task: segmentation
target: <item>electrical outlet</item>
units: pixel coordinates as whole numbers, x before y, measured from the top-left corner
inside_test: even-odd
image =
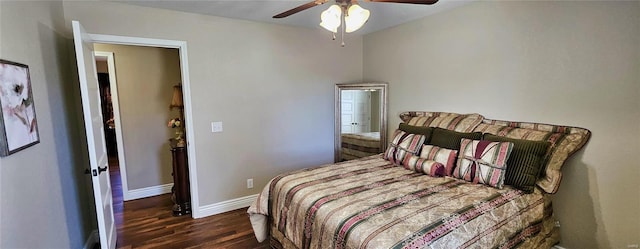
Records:
[[[247,188],[249,189],[253,188],[253,179],[251,178],[252,179],[247,179]]]
[[[560,221],[556,221],[555,223],[555,227],[560,227]]]
[[[212,122],[211,125],[211,129],[212,133],[221,132],[223,131],[223,126],[222,122]]]

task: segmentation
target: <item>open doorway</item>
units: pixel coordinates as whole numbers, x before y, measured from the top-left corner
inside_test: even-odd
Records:
[[[155,196],[160,197],[168,202],[174,201],[179,211],[167,209],[167,213],[183,215],[190,213],[190,209],[185,210],[179,203],[175,193],[180,190],[184,191],[184,187],[174,188],[177,183],[188,184],[188,180],[174,181],[174,175],[183,175],[175,172],[174,164],[175,158],[172,147],[177,134],[183,134],[182,127],[168,128],[168,120],[183,119],[180,63],[179,49],[169,48],[145,47],[126,45],[94,44],[97,76],[100,95],[101,110],[104,123],[103,131],[108,159],[114,216],[119,236],[118,241],[123,235],[121,229],[127,224],[123,216],[128,212],[132,212],[135,207],[124,205],[127,201]],[[173,196],[169,195],[172,189],[176,190]],[[177,93],[180,103],[175,103]],[[185,194],[177,196],[183,198]]]
[[[179,108],[171,108],[175,87],[180,85],[181,79],[179,49],[169,48],[95,43],[96,57],[96,69],[103,99],[102,104],[105,139],[109,161],[119,165],[123,200],[126,201],[170,193],[174,182],[172,164],[172,156],[169,150],[170,140],[182,127],[171,128],[167,126],[168,120],[184,118]],[[101,59],[102,55],[110,59]],[[113,107],[109,107],[109,103],[113,103]]]
[[[91,176],[98,228],[98,236],[101,248],[116,248],[116,234],[111,186],[109,179],[109,174],[101,174],[107,170],[108,160],[103,130],[104,122],[101,111],[99,90],[94,51],[94,43],[101,43],[170,48],[178,49],[180,60],[181,79],[184,103],[186,146],[186,156],[189,160],[188,169],[191,205],[194,207],[192,217],[197,218],[203,217],[198,208],[199,206],[197,186],[197,170],[195,158],[195,150],[193,146],[189,146],[194,138],[189,75],[187,52],[187,45],[185,41],[154,39],[96,34],[88,33],[78,21],[72,21],[72,25],[81,96],[90,167],[87,171]],[[120,157],[122,151],[117,153]],[[114,113],[116,108],[114,101]]]

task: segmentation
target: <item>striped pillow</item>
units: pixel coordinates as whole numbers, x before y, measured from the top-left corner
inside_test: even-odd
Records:
[[[506,171],[505,182],[506,185],[511,185],[518,189],[525,191],[527,193],[532,193],[536,185],[536,182],[544,165],[544,161],[550,144],[548,141],[536,141],[508,138],[485,133],[483,138],[488,141],[503,142],[512,142],[514,145],[513,150],[507,161],[508,167]]]
[[[410,156],[406,162],[406,164],[402,163],[405,169],[412,170],[420,173],[424,173],[434,177],[441,177],[445,175],[445,167],[442,163],[424,158],[416,156]]]
[[[458,151],[456,150],[452,150],[431,145],[424,145],[421,150],[420,157],[428,160],[432,160],[440,163],[444,165],[445,169],[445,176],[451,176],[453,170],[456,162]]]
[[[393,138],[384,154],[383,153],[383,158],[397,165],[403,165],[403,161],[407,160],[411,156],[415,156],[419,151],[425,140],[425,135],[411,134],[400,130],[396,130],[394,134]]]
[[[483,140],[478,140],[462,139],[457,166],[453,173],[453,177],[475,183],[479,183],[502,189],[503,187],[507,165],[506,163],[510,155],[513,148],[513,143],[509,142],[494,142]]]
[[[484,117],[478,114],[464,114],[440,112],[405,112],[400,114],[400,118],[409,125],[418,126],[437,127],[460,132],[470,132],[481,123]]]
[[[492,134],[505,137],[519,139],[550,142],[549,154],[545,160],[541,174],[537,181],[537,185],[546,192],[551,194],[556,193],[559,187],[562,177],[561,167],[569,157],[584,146],[591,136],[591,132],[583,128],[544,124],[537,123],[517,122],[494,120],[485,119],[482,123],[475,128],[474,131]]]

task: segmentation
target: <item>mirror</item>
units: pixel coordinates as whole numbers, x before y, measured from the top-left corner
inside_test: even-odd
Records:
[[[355,84],[336,84],[335,93],[335,161],[337,162],[356,159],[382,153],[386,149],[387,141],[387,93],[388,83],[357,83]]]

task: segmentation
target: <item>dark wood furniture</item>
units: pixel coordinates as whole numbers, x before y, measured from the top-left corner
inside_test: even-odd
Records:
[[[179,147],[177,139],[170,139],[172,157],[173,173],[172,173],[174,182],[173,191],[173,199],[175,204],[173,206],[173,216],[179,216],[191,213],[190,197],[189,174],[186,147]]]

